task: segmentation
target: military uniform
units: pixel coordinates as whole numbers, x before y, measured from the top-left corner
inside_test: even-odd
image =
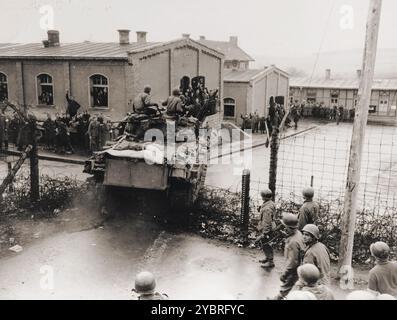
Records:
[[[134,103],[135,112],[139,113],[143,113],[148,115],[152,115],[156,113],[156,110],[149,108],[154,105],[151,101],[151,95],[147,93],[143,92],[138,94],[134,100],[133,105]]]
[[[287,296],[299,278],[297,273],[297,269],[300,265],[302,257],[304,250],[304,246],[302,234],[298,229],[293,234],[286,238],[285,243],[284,255],[286,260],[286,267],[284,272],[280,278],[281,282],[282,282],[279,296],[283,297]]]
[[[140,295],[138,298],[138,300],[169,300],[169,299],[168,295],[164,294],[162,294],[155,292],[155,293],[144,295]]]
[[[392,261],[377,261],[377,265],[372,269],[370,270],[369,275],[369,279],[368,288],[373,291],[379,292],[381,294],[389,294],[397,298],[397,261],[390,262]]]
[[[302,230],[305,225],[310,224],[315,224],[318,218],[320,209],[318,203],[311,200],[306,200],[302,206],[299,211],[298,218],[299,221],[298,226],[299,230]]]
[[[307,291],[312,293],[316,296],[317,300],[335,300],[334,296],[331,290],[326,286],[322,284],[317,284],[313,286],[309,286],[302,284],[299,280],[298,283],[294,286],[293,291],[297,290],[300,291]]]
[[[320,277],[319,284],[329,285],[330,281],[330,261],[329,252],[327,248],[324,244],[320,242],[316,242],[316,243],[307,248],[304,254],[303,264],[313,264],[319,269],[320,273]]]
[[[181,114],[183,113],[183,109],[182,105],[183,105],[182,99],[178,96],[170,96],[163,104],[167,109],[166,114],[169,116],[174,117],[179,114]]]
[[[265,202],[262,206],[260,210],[260,220],[257,229],[259,233],[263,236],[261,243],[262,249],[268,262],[273,262],[273,249],[269,243],[270,238],[271,240],[273,236],[273,230],[275,229],[275,225],[274,221],[276,213],[276,208],[275,203],[271,200]]]

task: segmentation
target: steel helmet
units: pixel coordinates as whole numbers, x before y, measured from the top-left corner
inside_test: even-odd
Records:
[[[309,285],[314,284],[320,279],[320,272],[318,268],[315,265],[311,264],[305,264],[301,266],[300,265],[297,270],[299,278]]]
[[[172,91],[172,95],[177,96],[181,95],[180,94],[180,89],[178,88],[174,88]]]
[[[295,290],[297,291],[292,291],[287,295],[286,300],[317,300],[316,296],[312,293],[308,291],[301,291]]]
[[[374,294],[373,294],[368,291],[362,290],[358,290],[352,292],[347,295],[346,300],[375,300],[376,298]]]
[[[302,193],[304,197],[309,198],[313,198],[314,194],[314,189],[312,187],[308,187],[308,188],[303,189]]]
[[[296,215],[289,213],[284,213],[281,220],[281,223],[285,226],[289,228],[294,229],[298,228],[298,219]]]
[[[154,293],[154,290],[156,286],[156,282],[154,277],[152,273],[148,272],[141,272],[136,276],[135,283],[135,289],[137,293],[144,294],[150,294]]]
[[[390,249],[388,245],[386,243],[382,242],[378,242],[371,244],[370,249],[371,254],[376,258],[381,259],[386,259],[389,257]]]
[[[377,296],[377,300],[396,300],[396,298],[389,294],[381,294]]]
[[[270,189],[266,189],[262,191],[261,192],[261,197],[265,198],[267,199],[272,198],[273,194],[273,193]]]
[[[306,224],[302,230],[302,232],[306,232],[310,234],[315,238],[318,240],[319,240],[320,236],[320,232],[317,226],[313,224]]]
[[[151,86],[149,85],[145,85],[144,88],[144,92],[146,93],[150,93],[151,91]]]

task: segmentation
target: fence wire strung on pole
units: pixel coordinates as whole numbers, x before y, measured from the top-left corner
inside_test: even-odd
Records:
[[[285,211],[296,213],[303,202],[302,193],[303,188],[310,186],[313,178],[313,186],[315,190],[315,200],[320,203],[324,232],[334,243],[328,245],[335,246],[334,251],[336,255],[339,246],[340,219],[343,207],[351,138],[352,126],[347,124],[342,124],[334,127],[324,126],[301,135],[281,140],[278,156],[278,163],[276,203],[280,212]],[[391,246],[397,247],[397,128],[393,127],[368,125],[365,139],[358,202],[355,247],[355,260],[360,255],[364,256],[367,252],[371,241],[383,240],[388,242]],[[260,205],[260,191],[268,187],[268,182],[266,177],[260,180],[251,177],[251,197],[255,205]],[[251,213],[256,214],[255,207]]]

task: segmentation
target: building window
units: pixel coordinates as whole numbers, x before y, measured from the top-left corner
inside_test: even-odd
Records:
[[[231,98],[225,98],[224,101],[224,117],[235,117],[235,100]]]
[[[337,90],[333,90],[331,93],[331,104],[338,104],[339,95],[339,91]]]
[[[54,103],[53,90],[53,81],[52,76],[51,76],[47,74],[41,74],[37,76],[37,84],[38,104],[41,105],[53,105]]]
[[[8,87],[7,76],[3,73],[0,72],[0,101],[8,100]]]
[[[105,76],[97,74],[96,75],[92,75],[90,78],[90,97],[91,107],[108,107],[108,80]]]
[[[317,97],[317,91],[312,89],[309,89],[307,92],[307,102],[310,103],[316,103]]]

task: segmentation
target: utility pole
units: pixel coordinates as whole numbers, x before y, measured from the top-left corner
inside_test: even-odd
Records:
[[[279,133],[280,129],[279,128],[278,114],[277,112],[273,122],[273,125],[270,144],[270,154],[269,177],[269,181],[268,186],[271,191],[272,191],[273,195],[272,199],[275,201],[276,192],[277,172],[278,153],[279,147]]]
[[[31,144],[32,148],[30,152],[30,171],[31,185],[30,196],[32,203],[36,203],[39,199],[40,195],[39,182],[39,169],[38,152],[37,148],[36,125],[36,119],[29,119],[29,123],[31,138]]]
[[[344,202],[344,210],[342,218],[341,237],[339,252],[339,273],[343,280],[350,282],[353,275],[351,267],[356,219],[357,200],[359,188],[363,145],[368,118],[369,108],[371,96],[377,47],[380,19],[381,14],[382,0],[370,0],[370,4],[366,29],[366,35],[364,52],[363,69],[358,94],[358,105],[355,115],[350,151],[350,155],[346,188]]]

